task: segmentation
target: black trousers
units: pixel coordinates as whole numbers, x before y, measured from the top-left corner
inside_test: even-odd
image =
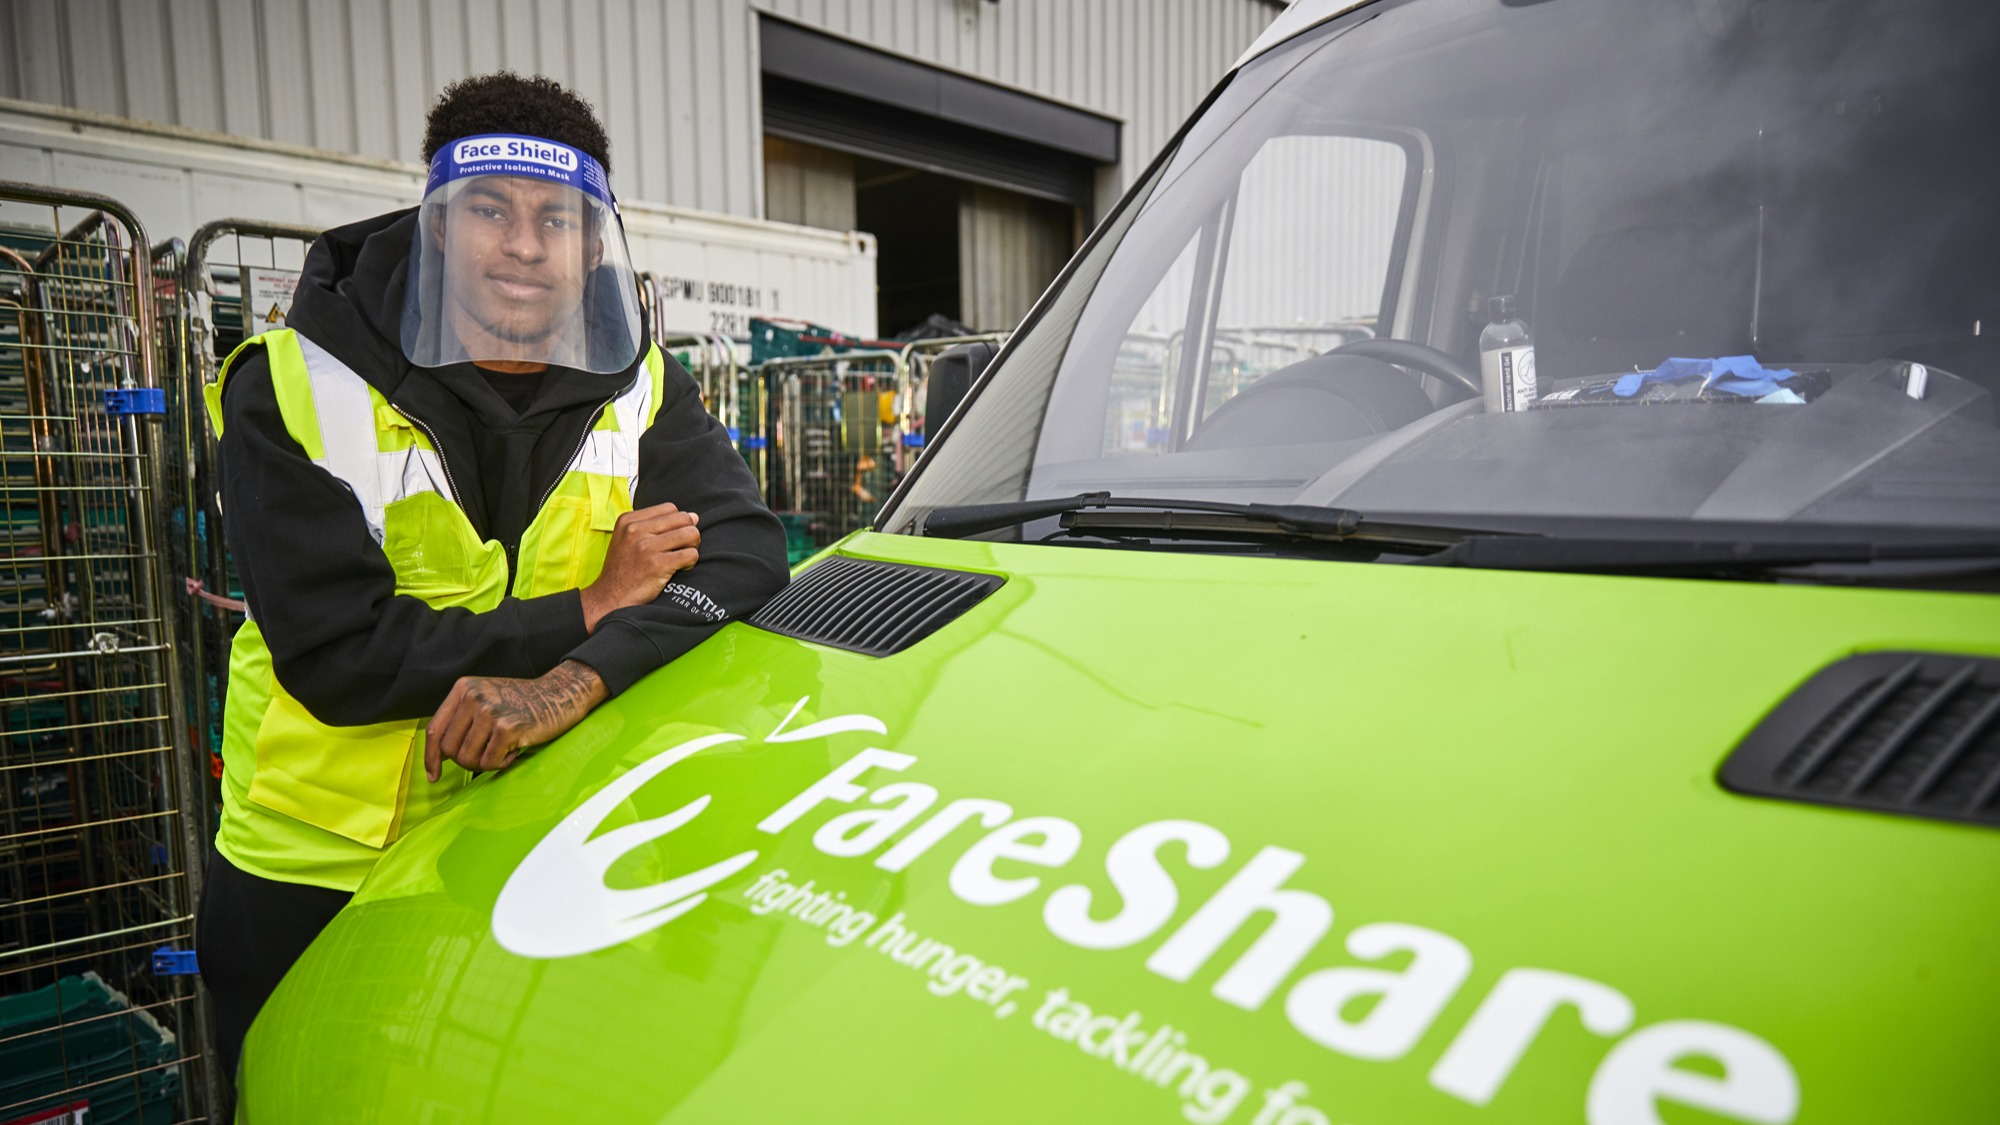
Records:
[[[201,977],[210,995],[221,1073],[231,1089],[243,1043],[253,1020],[291,965],[352,896],[346,892],[269,880],[242,871],[212,851],[206,867],[206,881],[196,920],[195,941]]]

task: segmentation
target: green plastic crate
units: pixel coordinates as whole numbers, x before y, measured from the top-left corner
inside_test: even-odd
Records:
[[[0,999],[0,1103],[8,1120],[87,1101],[91,1125],[166,1125],[174,1119],[174,1103],[182,1085],[179,1069],[170,1065],[179,1055],[173,1037],[146,1013],[132,1010],[122,995],[107,986],[95,971],[66,977],[40,990]]]

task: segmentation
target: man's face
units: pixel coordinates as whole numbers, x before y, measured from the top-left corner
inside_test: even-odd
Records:
[[[451,320],[468,352],[496,359],[543,360],[582,304],[584,282],[601,260],[602,244],[590,226],[580,192],[565,186],[527,178],[488,176],[469,181],[452,196],[432,234],[445,258]]]

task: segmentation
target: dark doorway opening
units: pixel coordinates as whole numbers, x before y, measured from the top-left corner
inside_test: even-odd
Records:
[[[920,324],[935,313],[955,319],[961,318],[960,269],[960,181],[938,174],[863,158],[856,161],[856,221],[859,229],[873,233],[877,240],[878,333],[891,336]]]
[[[899,161],[838,150],[802,140],[769,134],[765,138],[766,217],[837,230],[859,229],[877,239],[877,336],[895,336],[937,317],[974,332],[1012,329],[1082,239],[1083,213],[1076,205]],[[957,328],[933,324],[927,335],[956,334]],[[855,326],[839,325],[841,331],[860,331]]]
[[[1120,125],[1109,117],[870,47],[768,14],[758,15],[766,170],[766,217],[836,228],[845,216],[878,239],[878,335],[897,334],[940,315],[980,331],[1013,329],[1081,239],[1101,167],[1120,158]]]

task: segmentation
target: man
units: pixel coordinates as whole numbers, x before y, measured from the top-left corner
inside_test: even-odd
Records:
[[[310,250],[286,329],[253,339],[228,360],[208,402],[221,438],[223,513],[251,616],[232,648],[224,750],[224,809],[198,921],[198,950],[215,1009],[221,1064],[232,1075],[247,1027],[285,971],[350,896],[381,854],[480,770],[496,770],[575,725],[590,709],[766,601],[786,580],[784,532],[688,374],[649,343],[619,218],[606,181],[608,142],[589,105],[553,81],[498,73],[448,86],[429,116],[423,152],[431,171],[422,205],[327,232]]]

